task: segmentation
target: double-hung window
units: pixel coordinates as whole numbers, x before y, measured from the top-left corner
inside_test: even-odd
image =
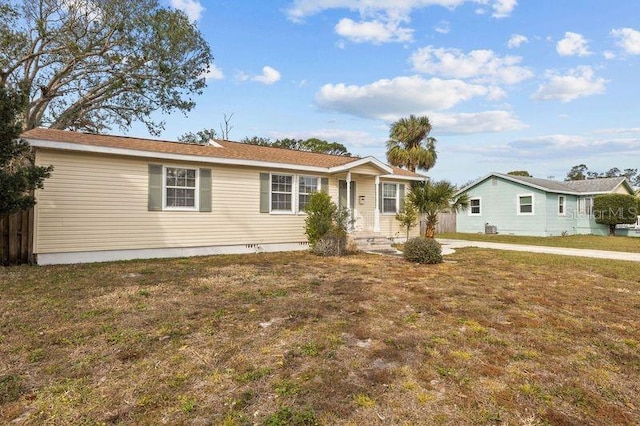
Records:
[[[304,209],[309,201],[311,194],[319,191],[319,178],[312,176],[298,176],[298,212],[304,212]]]
[[[566,197],[561,195],[559,196],[558,197],[558,215],[564,216],[565,214],[566,216]]]
[[[164,167],[164,206],[166,209],[189,210],[197,209],[197,197],[198,193],[197,188],[198,173],[197,169],[170,167]]]
[[[383,183],[382,192],[382,213],[392,213],[394,214],[398,212],[398,208],[399,204],[398,199],[398,184],[394,183]]]
[[[593,198],[591,197],[585,197],[583,198],[579,198],[578,203],[578,210],[580,214],[585,214],[589,216],[592,214],[593,210]]]
[[[481,214],[481,199],[479,198],[471,198],[469,201],[470,211],[469,209],[469,214],[473,216],[480,216]]]
[[[271,212],[293,212],[293,175],[271,174]]]
[[[524,194],[522,195],[518,195],[518,215],[534,215],[534,206],[533,202],[534,198],[533,194]]]

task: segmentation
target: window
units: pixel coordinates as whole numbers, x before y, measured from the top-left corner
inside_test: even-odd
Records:
[[[307,204],[312,193],[317,192],[319,188],[319,178],[311,176],[299,176],[298,181],[298,211],[303,212],[306,205]]]
[[[584,215],[585,214],[590,216],[592,214],[593,210],[593,198],[591,197],[583,197],[585,198],[580,198],[578,201],[578,209],[579,213]]]
[[[533,194],[527,194],[525,195],[518,195],[518,215],[534,215],[533,198]]]
[[[288,212],[292,212],[293,202],[293,175],[285,175],[271,174],[271,211]]]
[[[382,196],[383,206],[383,213],[391,213],[395,214],[398,210],[398,185],[394,183],[383,183],[383,191]]]
[[[166,209],[187,210],[192,210],[197,208],[197,182],[198,174],[196,169],[181,168],[173,167],[165,167],[164,184],[164,205]]]
[[[566,202],[566,197],[564,196],[558,196],[558,215],[566,215],[566,206],[565,208]]]
[[[481,215],[481,202],[480,198],[471,198],[469,201],[470,210],[469,213],[471,215]]]

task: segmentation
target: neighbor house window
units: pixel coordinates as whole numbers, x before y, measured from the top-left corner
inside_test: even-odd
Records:
[[[480,198],[473,198],[469,200],[470,211],[469,214],[472,215],[481,215],[481,202]]]
[[[533,198],[533,194],[528,194],[524,195],[518,195],[518,215],[533,215],[534,213]]]
[[[566,215],[566,197],[564,196],[558,196],[558,215]]]
[[[309,201],[311,194],[319,191],[319,178],[311,176],[298,176],[298,211],[303,212],[305,207]]]
[[[578,201],[578,209],[579,213],[585,215],[585,214],[590,216],[592,214],[593,210],[593,198],[591,197],[583,197],[585,198],[580,198]]]
[[[383,201],[383,213],[397,213],[398,209],[398,185],[394,183],[383,183],[382,199]]]
[[[198,174],[196,169],[169,167],[165,167],[164,186],[164,198],[165,208],[170,209],[183,209],[187,210],[196,209],[197,203],[196,196],[197,198],[197,180]]]
[[[287,175],[271,174],[271,211],[292,212],[293,202],[293,175]]]

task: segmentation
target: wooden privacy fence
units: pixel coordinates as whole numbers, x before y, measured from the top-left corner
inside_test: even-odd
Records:
[[[34,213],[33,209],[24,211],[0,218],[0,263],[3,265],[8,265],[26,263],[31,263],[33,255],[33,217]]]
[[[456,232],[456,213],[440,213],[438,216],[438,223],[436,226],[436,235],[442,233],[452,233]]]
[[[453,233],[456,232],[456,213],[438,213],[438,222],[436,226],[436,235],[442,233],[449,232]],[[426,228],[426,222],[424,218],[419,221],[420,235],[424,235]]]

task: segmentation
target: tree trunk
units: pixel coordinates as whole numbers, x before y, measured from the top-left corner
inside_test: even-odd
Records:
[[[436,228],[436,224],[429,221],[427,221],[425,232],[425,237],[428,238],[435,238]]]
[[[615,232],[616,226],[615,224],[611,224],[610,226],[609,224],[609,236],[615,236]]]

